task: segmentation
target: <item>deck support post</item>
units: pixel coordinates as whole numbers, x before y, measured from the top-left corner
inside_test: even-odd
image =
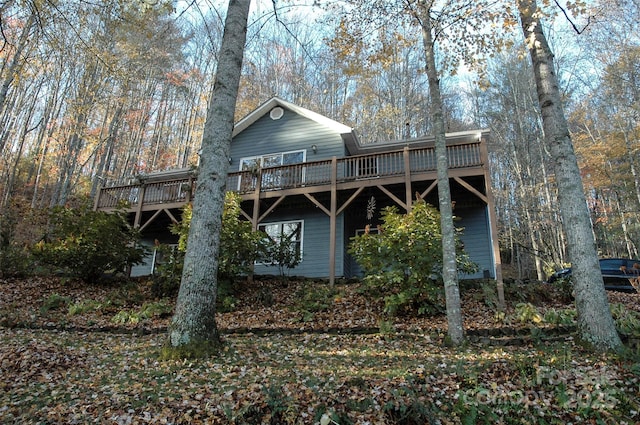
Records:
[[[489,166],[488,143],[485,139],[484,143],[479,144],[480,149],[481,161],[484,172],[486,198],[486,202],[489,219],[489,227],[493,253],[495,269],[495,277],[498,295],[499,309],[504,311],[505,307],[504,286],[502,273],[501,260],[498,237],[497,222],[497,215],[495,209],[495,203],[491,187],[491,180]],[[479,141],[482,141],[482,134]]]
[[[409,147],[405,146],[403,150],[403,156],[405,176],[405,192],[406,212],[410,214],[412,207],[412,200],[411,173],[410,160],[409,151]]]
[[[253,212],[251,221],[252,227],[252,231],[257,231],[258,227],[260,211],[260,197],[262,174],[262,169],[258,167],[256,180],[253,197]],[[255,265],[252,263],[249,268],[247,276],[247,280],[249,283],[253,283],[254,277],[254,269]]]
[[[333,155],[331,166],[332,169],[331,174],[331,189],[330,212],[330,234],[329,257],[329,281],[331,287],[335,284],[336,257],[336,238],[337,228],[336,224],[337,206],[337,157]]]
[[[140,226],[141,218],[142,214],[142,210],[144,202],[146,187],[144,183],[140,185],[140,186],[135,214],[134,224],[134,228],[139,228]]]

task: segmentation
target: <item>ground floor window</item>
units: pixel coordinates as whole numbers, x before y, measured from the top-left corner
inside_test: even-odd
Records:
[[[294,253],[302,259],[303,239],[303,220],[297,220],[295,221],[287,221],[261,224],[258,226],[258,230],[265,232],[271,240],[277,243],[286,242]]]

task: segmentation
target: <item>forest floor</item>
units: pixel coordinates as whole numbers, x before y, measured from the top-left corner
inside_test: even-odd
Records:
[[[548,285],[507,287],[508,305],[504,315],[496,315],[495,298],[486,287],[461,289],[467,341],[461,348],[445,345],[446,318],[443,314],[425,318],[385,316],[382,304],[364,297],[357,284],[340,284],[332,289],[320,282],[266,280],[242,284],[232,295],[223,298],[217,322],[225,343],[219,356],[197,360],[159,360],[175,298],[153,298],[148,282],[120,285],[88,285],[60,278],[0,279],[0,423],[97,423],[132,424],[161,423],[270,424],[380,424],[573,423],[640,424],[640,362],[637,346],[623,355],[594,354],[578,342],[571,319],[571,305],[560,302],[558,291]],[[609,292],[611,303],[640,313],[640,294]]]

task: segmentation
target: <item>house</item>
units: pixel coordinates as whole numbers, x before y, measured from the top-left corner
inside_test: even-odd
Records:
[[[361,144],[353,129],[314,112],[274,97],[234,125],[227,189],[241,194],[243,215],[254,227],[273,235],[285,234],[296,243],[302,255],[302,262],[290,273],[299,276],[328,278],[332,283],[336,277],[351,277],[361,274],[360,268],[347,252],[350,238],[362,231],[368,224],[375,228],[379,221],[381,209],[387,205],[396,205],[402,210],[409,210],[416,194],[437,207],[436,161],[433,137],[367,144]],[[462,240],[471,259],[479,265],[480,272],[467,278],[489,277],[501,280],[500,259],[497,241],[496,220],[490,188],[487,147],[488,131],[480,130],[446,134],[452,200],[455,204],[454,213],[459,219],[456,224],[464,229]],[[168,225],[179,220],[181,207],[190,200],[195,177],[194,169],[179,169],[143,175],[125,184],[102,187],[95,199],[95,209],[108,211],[116,207],[119,201],[127,200],[131,223],[140,228],[146,242],[175,243],[175,237],[167,231]],[[277,267],[255,264],[255,274],[278,274]],[[132,271],[136,274],[150,273],[151,263]]]

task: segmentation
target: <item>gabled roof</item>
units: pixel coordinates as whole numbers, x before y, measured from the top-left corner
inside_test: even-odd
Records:
[[[407,146],[414,148],[434,146],[435,136],[427,136],[413,139],[395,140],[361,144],[354,129],[317,113],[274,96],[235,124],[233,132],[233,137],[239,134],[273,109],[278,106],[291,111],[336,131],[342,138],[349,153],[353,155],[382,152]],[[485,129],[474,130],[449,133],[445,136],[448,144],[468,143],[480,140],[489,136],[489,130]]]
[[[239,134],[263,116],[271,111],[274,107],[279,106],[334,130],[340,134],[349,134],[353,133],[353,129],[345,125],[317,113],[283,100],[277,97],[273,97],[261,105],[234,125],[233,137]]]

